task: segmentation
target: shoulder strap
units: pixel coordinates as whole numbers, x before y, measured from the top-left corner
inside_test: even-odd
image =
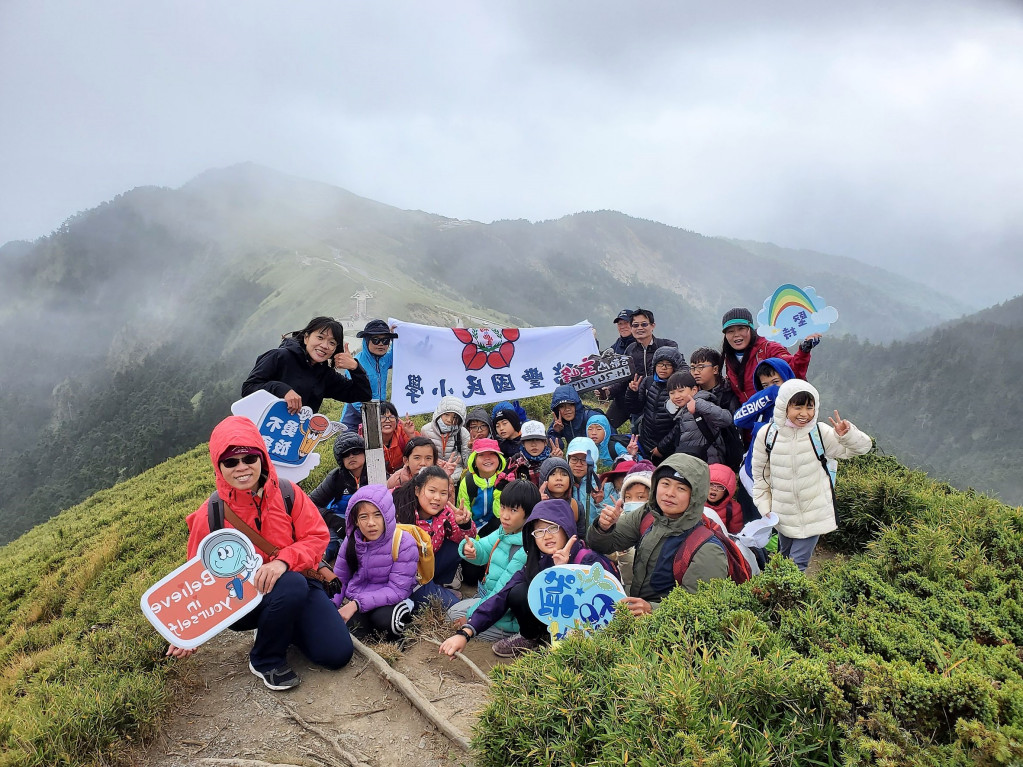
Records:
[[[701,432],[709,444],[713,444],[717,440],[717,435],[712,431],[710,426],[701,415],[695,415],[695,420]]]
[[[207,503],[208,509],[208,527],[211,532],[222,529],[224,519],[223,504],[220,498],[218,491],[215,490],[210,496]]]
[[[397,562],[399,552],[402,529],[396,525],[392,540],[392,561]]]
[[[286,510],[289,516],[291,515],[294,503],[295,496],[293,484],[288,479],[279,478],[278,481],[284,501]]]
[[[649,510],[645,511],[640,523],[640,537],[642,537],[649,531],[652,526],[654,521],[652,512],[651,513]]]
[[[271,558],[276,557],[280,548],[275,546],[264,537],[241,519],[220,497],[218,492],[214,491],[208,500],[208,512],[209,528],[211,532],[223,528],[225,519],[231,523],[233,527],[243,533],[254,545]]]
[[[488,559],[484,575],[488,574],[491,566],[492,558],[497,547],[501,544],[501,540],[499,535],[491,550],[488,556]],[[512,555],[514,554],[514,551],[511,551]],[[512,559],[509,557],[509,561]]]
[[[809,436],[818,460],[821,464],[827,476],[834,496],[834,478],[831,470],[828,465],[828,461],[823,444],[823,438],[820,430],[820,426],[818,423],[813,431],[810,432]]]
[[[776,439],[778,430],[776,424],[772,421],[767,427],[767,432],[765,436],[765,447],[769,458]]]
[[[711,528],[704,524],[699,524],[690,531],[674,558],[673,565],[673,573],[676,583],[680,584],[697,550],[715,536]]]

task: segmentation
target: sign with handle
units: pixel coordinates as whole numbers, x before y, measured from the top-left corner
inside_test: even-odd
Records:
[[[529,606],[534,615],[548,626],[552,640],[561,639],[571,631],[590,633],[606,626],[613,619],[615,603],[626,598],[623,586],[615,576],[596,563],[590,566],[575,564],[559,565],[545,569],[536,575],[530,584],[527,594]]]

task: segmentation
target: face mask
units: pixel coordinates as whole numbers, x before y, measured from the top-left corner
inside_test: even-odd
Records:
[[[442,421],[438,420],[437,425],[439,431],[444,434],[448,434],[454,431],[458,428],[457,424],[446,424]]]
[[[629,501],[623,503],[623,513],[635,511],[643,507],[647,503],[644,501]]]

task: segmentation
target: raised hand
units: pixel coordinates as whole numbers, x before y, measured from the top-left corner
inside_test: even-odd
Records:
[[[552,558],[555,565],[564,565],[569,563],[571,556],[571,549],[577,540],[577,536],[573,535],[567,542],[563,548],[557,550],[552,554]]]
[[[336,352],[333,358],[335,369],[353,370],[357,368],[359,363],[350,352],[348,343],[346,341],[343,352]]]
[[[638,435],[633,434],[627,446],[626,451],[631,455],[634,460],[637,458],[639,450]]]
[[[686,407],[691,414],[695,414],[696,410],[696,402],[695,398],[691,398],[686,405]]]
[[[640,388],[641,383],[643,379],[643,376],[636,374],[632,380],[628,385],[628,388],[634,392],[638,392]]]
[[[542,500],[551,500],[548,492],[548,484],[545,480],[539,487],[540,496]]]
[[[296,414],[302,406],[301,396],[292,389],[288,391],[284,397],[288,412],[291,414]]]
[[[564,455],[563,451],[557,441],[551,438],[549,441],[551,449],[551,457],[563,457]]]
[[[834,410],[834,417],[829,417],[829,422],[838,437],[844,437],[850,430],[852,425],[849,421],[842,419],[838,411]]]
[[[413,421],[407,412],[405,416],[400,422],[401,427],[407,439],[410,439],[415,436],[416,430]]]
[[[476,557],[475,539],[470,538],[466,538],[463,547],[462,554],[463,558],[470,560],[474,560]]]
[[[457,507],[454,511],[454,517],[457,524],[462,525],[467,524],[472,521],[472,513],[464,506],[464,501],[460,501]]]
[[[605,482],[599,480],[597,487],[592,491],[591,496],[594,502],[599,504],[603,502],[605,497],[605,492],[604,488]]]
[[[605,505],[601,510],[598,520],[598,525],[602,530],[606,531],[616,524],[623,511],[623,501],[620,497],[613,505]]]
[[[551,428],[555,431],[559,433],[563,430],[563,421],[559,412],[555,417]]]

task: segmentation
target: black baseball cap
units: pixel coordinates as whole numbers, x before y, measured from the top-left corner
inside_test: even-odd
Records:
[[[634,311],[627,309],[622,309],[616,317],[614,318],[613,322],[616,323],[623,320],[632,322],[630,321],[634,315]]]

